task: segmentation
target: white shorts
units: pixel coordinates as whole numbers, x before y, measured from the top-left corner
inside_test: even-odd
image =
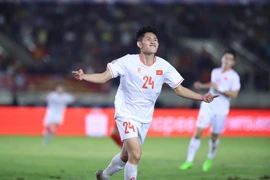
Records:
[[[142,145],[145,139],[150,126],[150,123],[141,123],[137,121],[136,121],[129,119],[119,118],[115,120],[118,128],[122,142],[123,140],[135,137],[138,137],[141,144]]]
[[[61,113],[53,113],[47,112],[44,118],[44,126],[46,127],[53,123],[60,124],[58,125],[62,124],[63,120],[63,114]]]
[[[224,131],[226,118],[227,115],[223,115],[215,114],[208,110],[202,109],[200,109],[197,119],[197,121],[196,125],[198,128],[202,128],[204,129],[208,127],[211,123],[211,132],[215,134],[220,134]]]

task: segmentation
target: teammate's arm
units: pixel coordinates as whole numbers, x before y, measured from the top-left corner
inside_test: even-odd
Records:
[[[72,72],[77,80],[83,80],[94,83],[104,83],[113,78],[112,77],[112,76],[109,70],[107,70],[102,73],[86,74],[85,75],[82,69],[81,69],[77,71],[72,71]]]
[[[199,90],[204,89],[211,89],[209,88],[213,87],[213,83],[211,83],[215,81],[215,70],[212,70],[211,73],[211,81],[206,83],[204,83],[198,82],[198,81],[193,84],[194,88]]]
[[[224,87],[218,85],[214,83],[212,84],[214,85],[212,85],[215,90],[223,94],[228,97],[233,98],[237,98],[238,94],[240,90],[240,79],[238,76],[234,79],[233,84],[231,88],[231,90],[227,90],[223,88]]]
[[[210,82],[206,83],[196,82],[195,81],[194,86],[196,89],[210,89],[212,85],[212,83]]]
[[[233,98],[237,98],[239,91],[224,91],[223,94],[229,97]]]
[[[218,86],[217,84],[213,83],[213,88],[217,91],[223,94],[228,97],[233,98],[237,98],[239,91],[240,90],[229,90],[227,91],[222,88],[222,86]]]
[[[204,95],[199,94],[194,92],[189,89],[182,86],[182,85],[178,85],[180,86],[177,86],[174,90],[177,95],[182,97],[185,98],[195,100],[203,101],[208,103],[212,102],[214,98],[218,97],[218,95],[213,95],[210,93],[208,93]]]

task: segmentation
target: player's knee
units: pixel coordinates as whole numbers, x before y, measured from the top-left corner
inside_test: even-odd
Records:
[[[51,123],[53,124],[49,125],[48,130],[49,128],[49,132],[52,134],[56,134],[55,133],[57,130],[59,125],[56,123]]]
[[[134,163],[138,163],[140,161],[141,155],[142,154],[141,151],[137,150],[139,151],[132,151],[129,155],[129,160]]]
[[[50,134],[54,134],[54,132],[52,128],[51,127],[47,127],[46,130],[46,132]]]
[[[213,134],[212,132],[211,137],[212,141],[214,141],[214,142],[218,139],[219,135],[220,134]]]
[[[200,139],[202,137],[203,131],[204,130],[198,129],[195,134],[194,137],[196,139]]]

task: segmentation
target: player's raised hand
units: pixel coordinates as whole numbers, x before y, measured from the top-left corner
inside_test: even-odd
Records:
[[[218,95],[212,95],[210,92],[208,93],[203,96],[203,100],[204,102],[209,103],[213,101],[215,97],[216,98],[220,96]]]
[[[79,71],[72,71],[72,73],[73,73],[75,78],[78,80],[83,80],[84,79],[84,75],[85,75],[82,69],[77,70]]]
[[[200,89],[202,88],[202,83],[198,82],[195,82],[193,86],[195,87],[193,88]]]

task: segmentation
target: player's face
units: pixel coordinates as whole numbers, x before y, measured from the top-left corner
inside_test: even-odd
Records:
[[[143,37],[142,41],[139,42],[138,45],[142,52],[148,54],[155,54],[157,52],[158,48],[159,45],[158,40],[155,34],[151,33],[145,33],[144,37]]]
[[[222,67],[226,68],[227,69],[232,68],[235,63],[234,56],[234,55],[227,53],[223,55],[222,60]]]
[[[60,94],[62,94],[64,92],[64,88],[61,86],[57,86],[56,88],[56,92]]]

